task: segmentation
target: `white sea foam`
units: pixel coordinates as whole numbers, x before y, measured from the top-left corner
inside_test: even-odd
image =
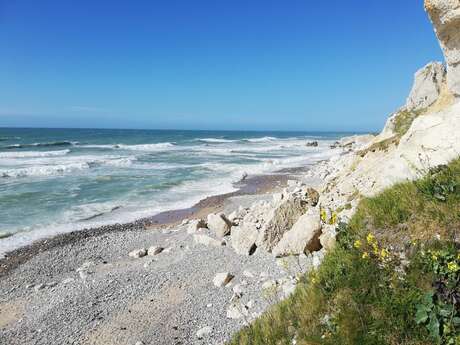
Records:
[[[241,141],[239,140],[233,140],[221,138],[201,138],[196,140],[208,143],[231,143]]]
[[[26,158],[51,157],[62,156],[66,155],[71,151],[67,149],[66,150],[50,151],[24,151],[4,152],[0,152],[0,158]]]
[[[266,137],[257,138],[253,138],[245,139],[245,141],[252,142],[268,142],[273,141],[280,140],[279,138],[266,136]]]

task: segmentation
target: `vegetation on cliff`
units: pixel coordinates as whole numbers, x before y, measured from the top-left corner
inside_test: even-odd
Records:
[[[407,345],[424,344],[460,344],[460,253],[458,245],[458,233],[460,229],[460,158],[447,165],[425,171],[423,177],[416,181],[397,184],[374,197],[363,199],[349,224],[338,224],[337,246],[328,254],[319,268],[303,278],[293,295],[275,306],[260,318],[234,336],[231,344],[296,344],[300,345],[327,344],[403,344]]]

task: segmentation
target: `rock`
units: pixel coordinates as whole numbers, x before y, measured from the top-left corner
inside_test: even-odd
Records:
[[[455,95],[460,96],[460,4],[458,0],[425,0],[425,8],[433,24],[434,28],[436,34],[443,52],[447,65],[447,81],[448,89]]]
[[[209,336],[212,332],[212,327],[208,326],[202,328],[196,332],[196,335],[198,339],[202,339],[207,336]]]
[[[45,284],[38,284],[34,286],[34,289],[37,293],[40,289],[41,291],[44,287],[45,289]]]
[[[308,187],[305,191],[307,200],[310,205],[314,207],[318,204],[320,196],[320,194],[314,188]]]
[[[313,209],[299,218],[297,222],[293,225],[292,229],[285,233],[279,243],[273,248],[272,253],[276,256],[297,255],[306,252],[313,252],[322,248],[318,237],[321,235],[321,221],[318,209]]]
[[[283,285],[282,283],[282,289],[284,297],[285,298],[289,297],[295,290],[296,288],[296,281],[293,279],[289,279],[291,280],[287,280]]]
[[[227,318],[232,319],[240,319],[240,318],[248,316],[248,311],[246,307],[237,302],[238,303],[231,303],[227,309]]]
[[[410,110],[417,110],[426,108],[434,103],[438,98],[440,94],[442,86],[445,80],[446,72],[444,65],[438,62],[432,62],[416,72],[413,86],[406,103],[406,108]]]
[[[262,285],[262,290],[271,290],[275,288],[276,288],[276,281],[272,280],[267,280],[269,281],[265,281]]]
[[[245,224],[239,225],[241,226],[232,227],[231,234],[231,242],[232,246],[237,254],[242,255],[252,255],[255,251],[257,247],[256,243],[258,236],[258,232],[255,228],[251,228]]]
[[[335,246],[336,242],[336,239],[335,232],[333,232],[327,231],[329,232],[324,232],[319,238],[320,243],[323,248],[327,251],[328,251],[332,250]]]
[[[159,254],[165,249],[162,247],[156,246],[152,246],[148,249],[147,254],[147,255],[152,256],[154,256]]]
[[[234,293],[235,294],[239,297],[241,297],[242,296],[244,291],[241,285],[240,284],[236,284],[232,289]]]
[[[223,214],[209,214],[207,218],[207,222],[209,230],[215,231],[216,235],[221,238],[222,238],[227,235],[230,234],[232,225],[231,221],[227,219],[225,215]]]
[[[223,272],[223,273],[217,273],[213,280],[213,284],[217,287],[222,287],[227,285],[234,277],[234,276],[227,272]]]
[[[211,246],[215,247],[219,247],[223,245],[225,243],[221,240],[219,240],[215,239],[203,234],[195,234],[193,237],[195,243],[204,245],[209,247]]]
[[[277,204],[277,203],[281,202],[281,201],[283,198],[283,194],[281,193],[274,193],[272,197],[273,197],[273,203]]]
[[[306,145],[308,147],[317,147],[318,145],[318,141],[310,141],[312,142],[307,142]]]
[[[255,301],[253,300],[249,300],[246,304],[246,308],[248,309],[252,309],[254,307],[255,303]]]
[[[137,345],[144,345],[144,343],[142,341],[138,341],[134,344]]]
[[[147,250],[144,248],[140,248],[142,249],[137,249],[132,251],[128,254],[129,256],[135,258],[139,258],[143,257],[147,255]]]
[[[76,270],[79,275],[81,279],[85,280],[87,277],[89,275],[94,273],[94,266],[95,266],[94,262],[88,261],[86,262],[84,262],[81,267],[77,268]]]
[[[285,232],[289,230],[299,218],[302,215],[308,210],[308,203],[306,199],[297,194],[291,194],[288,198],[284,200],[276,207],[270,210],[268,216],[267,220],[260,232],[257,240],[256,245],[270,252],[273,248],[281,239]]]
[[[206,305],[207,308],[211,308],[213,305],[214,304],[210,303]]]
[[[187,233],[192,234],[196,233],[200,228],[206,228],[207,226],[206,222],[204,220],[200,219],[195,219],[190,221],[187,229]]]
[[[251,272],[247,270],[244,270],[243,272],[243,276],[250,278],[254,278],[254,274]]]

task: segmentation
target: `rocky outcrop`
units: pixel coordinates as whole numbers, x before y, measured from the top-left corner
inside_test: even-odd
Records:
[[[290,230],[285,233],[278,244],[273,248],[272,252],[275,256],[298,255],[307,252],[312,252],[321,249],[321,245],[318,237],[321,235],[321,227],[320,214],[318,208],[314,208],[300,217]]]
[[[460,0],[425,0],[425,8],[434,26],[435,31],[444,54],[447,65],[447,81],[449,89],[455,95],[460,96]]]
[[[446,74],[445,66],[439,62],[431,62],[416,72],[412,89],[406,103],[406,108],[410,110],[418,110],[426,108],[433,104],[439,97],[443,83],[445,82]]]

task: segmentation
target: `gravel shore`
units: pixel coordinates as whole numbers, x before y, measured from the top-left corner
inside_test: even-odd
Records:
[[[263,293],[263,287],[291,276],[305,267],[297,262],[287,266],[276,261],[273,256],[263,251],[258,251],[252,256],[237,255],[229,244],[217,247],[196,243],[187,231],[187,224],[180,224],[181,219],[201,217],[214,210],[222,210],[228,213],[240,206],[246,206],[256,201],[271,198],[270,192],[282,187],[290,176],[279,175],[246,182],[239,192],[205,200],[191,209],[161,214],[154,218],[122,226],[118,225],[57,236],[11,253],[1,261],[0,292],[0,344],[124,344],[221,344],[230,338],[231,334],[279,299],[278,294],[270,295]],[[227,313],[231,300],[236,298],[247,307],[244,317],[232,320]],[[165,249],[158,255],[133,258],[128,255],[134,249],[159,246]],[[216,287],[212,280],[219,272],[228,272],[235,277],[226,287]],[[195,333],[204,328],[202,340]]]

